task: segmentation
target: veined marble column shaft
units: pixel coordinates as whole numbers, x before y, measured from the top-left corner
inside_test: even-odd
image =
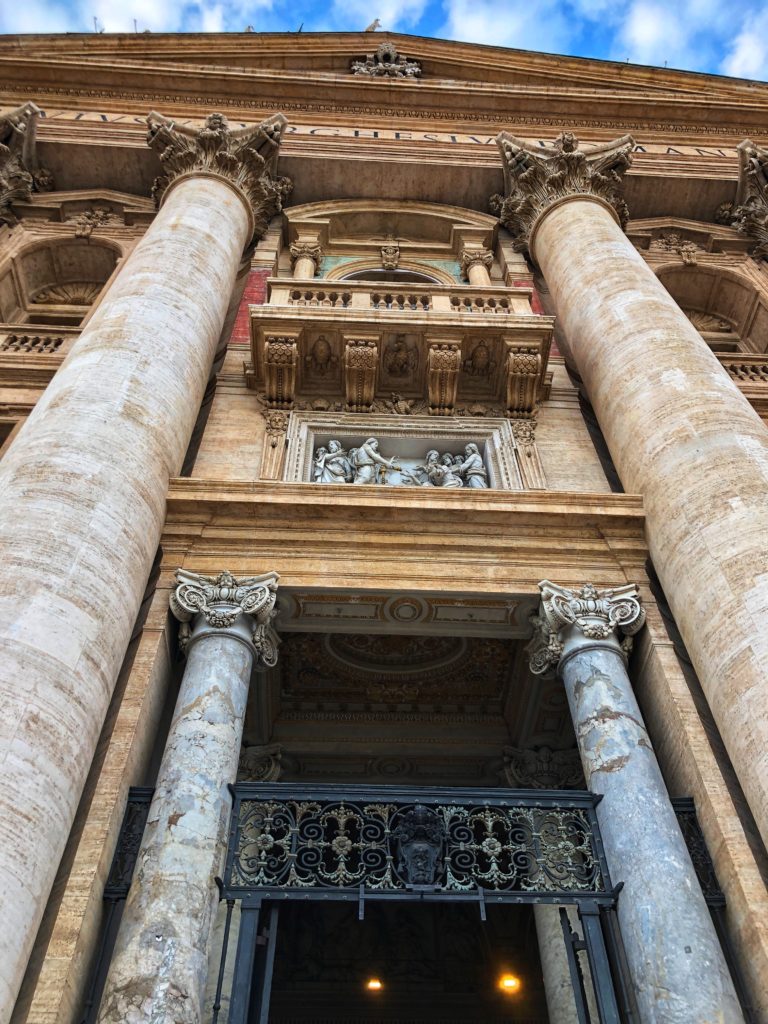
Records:
[[[193,623],[191,632],[182,625],[181,639],[188,658],[158,778],[100,1009],[99,1024],[196,1024],[204,1018],[203,996],[206,988],[211,933],[218,896],[215,878],[222,873],[231,803],[228,787],[236,778],[250,678],[254,664],[271,667],[277,661],[277,639],[272,629],[277,582],[276,573],[240,580],[225,572],[213,579],[180,570],[171,605],[176,617]]]
[[[768,526],[768,431],[691,323],[623,233],[620,223],[627,217],[620,190],[620,175],[629,164],[632,140],[626,137],[608,145],[578,151],[572,136],[561,136],[551,157],[541,157],[507,134],[498,137],[505,163],[507,198],[499,203],[501,218],[524,244],[526,239],[547,283],[557,315],[626,490],[643,495],[650,552],[715,719],[764,840],[768,842]]]
[[[282,186],[268,176],[270,156],[265,136],[275,127],[231,134],[221,119],[210,119],[204,129],[180,134],[157,118],[151,132],[151,144],[160,143],[166,176],[158,182],[164,194],[161,208],[0,464],[0,1022],[8,1021],[29,954],[70,829],[162,531],[168,479],[179,472],[197,415],[243,252],[254,232],[279,208]],[[274,133],[267,141],[277,151]]]
[[[542,673],[556,666],[565,686],[588,788],[603,797],[596,810],[612,882],[625,884],[618,898],[618,916],[642,1024],[743,1024],[743,1016],[715,930],[626,671],[625,654],[631,636],[642,627],[645,617],[633,585],[599,591],[589,584],[575,593],[544,581],[540,614],[534,621],[534,638],[530,646],[532,671]]]

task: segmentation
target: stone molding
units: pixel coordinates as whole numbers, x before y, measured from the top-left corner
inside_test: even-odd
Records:
[[[768,258],[768,150],[746,139],[737,146],[739,159],[739,180],[737,188],[736,201],[730,217],[733,227],[757,241],[752,255],[757,259]]]
[[[18,219],[11,209],[14,202],[27,202],[33,192],[47,192],[53,189],[53,180],[50,172],[38,166],[36,152],[36,129],[40,110],[35,104],[28,102],[12,110],[0,117],[0,224],[15,225]]]
[[[466,248],[461,251],[460,262],[461,275],[464,280],[469,280],[469,271],[471,267],[480,264],[489,271],[493,263],[493,254],[489,249],[483,248]]]
[[[186,654],[191,644],[202,637],[218,631],[224,632],[251,648],[259,664],[269,668],[276,664],[279,639],[273,625],[279,575],[273,571],[254,577],[237,578],[226,570],[214,577],[197,574],[179,568],[176,572],[177,585],[170,595],[170,609],[180,623],[179,642],[182,652]]]
[[[208,115],[202,128],[196,129],[182,125],[153,111],[148,116],[147,144],[159,156],[164,172],[154,180],[152,195],[159,207],[170,187],[189,175],[211,175],[227,181],[241,196],[250,212],[252,229],[251,240],[256,241],[263,236],[272,218],[282,210],[282,203],[293,188],[290,179],[276,176],[277,163],[282,132],[287,120],[282,114],[276,114],[255,127],[232,130],[225,116],[217,112]]]
[[[606,204],[615,214],[623,228],[630,217],[623,197],[622,176],[631,164],[634,141],[631,136],[625,135],[608,143],[579,148],[578,140],[572,132],[563,132],[556,138],[553,150],[533,151],[523,140],[503,131],[496,140],[501,154],[504,172],[505,196],[491,196],[491,207],[498,215],[501,222],[515,237],[515,248],[519,251],[530,249],[536,221],[557,202],[579,196],[592,197]]]
[[[645,616],[637,586],[633,583],[610,589],[599,589],[589,583],[576,590],[564,588],[545,580],[540,583],[541,603],[538,614],[532,616],[533,637],[527,648],[532,674],[542,674],[560,665],[564,656],[591,644],[603,646],[608,642],[626,656],[630,652],[633,636],[644,626]]]

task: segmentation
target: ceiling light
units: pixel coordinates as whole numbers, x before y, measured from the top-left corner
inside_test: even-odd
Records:
[[[521,988],[521,982],[520,978],[513,974],[505,972],[501,974],[498,980],[498,988],[507,995],[513,995],[518,993]]]

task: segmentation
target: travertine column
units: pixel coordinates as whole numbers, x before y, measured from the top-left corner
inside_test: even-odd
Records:
[[[461,274],[472,286],[481,287],[488,287],[491,283],[489,271],[493,261],[493,255],[490,250],[479,248],[467,248],[462,251],[461,258]]]
[[[625,883],[618,901],[618,914],[642,1024],[737,1023],[743,1018],[725,960],[626,672],[625,655],[631,636],[642,627],[645,618],[634,585],[600,591],[588,584],[575,593],[545,581],[541,584],[542,602],[530,647],[532,672],[543,673],[556,666],[564,682],[588,788],[603,797],[596,810],[613,883]]]
[[[708,347],[620,229],[626,213],[620,191],[620,175],[630,161],[631,138],[582,153],[571,136],[561,137],[552,156],[543,158],[505,134],[500,137],[509,197],[499,203],[500,217],[529,249],[543,271],[557,314],[625,488],[644,497],[650,551],[677,622],[764,840],[768,842],[768,629],[768,431]]]
[[[299,279],[307,279],[315,276],[322,253],[321,247],[317,241],[300,239],[290,244],[290,253],[293,265],[293,277]]]
[[[277,584],[276,573],[240,580],[225,572],[214,579],[180,570],[170,607],[183,624],[179,635],[188,660],[159,772],[156,787],[99,1014],[101,1024],[148,1021],[172,1024],[197,1024],[203,1017],[203,995],[206,987],[211,931],[219,894],[214,880],[222,872],[231,804],[228,786],[236,780],[250,677],[254,666],[273,666],[277,659],[277,638],[272,627]]]
[[[163,205],[0,464],[0,922],[0,1022],[8,1019],[41,915],[65,845],[161,534],[168,479],[179,472],[201,401],[244,248],[279,208],[283,185],[270,177],[279,123],[244,133],[230,133],[220,118],[212,118],[199,134],[179,133],[155,117],[149,142],[160,149],[166,175],[156,183]]]
[[[552,904],[534,904],[534,916],[548,1012],[549,1024],[579,1024],[572,981],[560,916],[560,907]],[[597,1024],[599,1018],[594,998],[588,964],[580,959],[585,985],[586,997],[591,1019]],[[570,906],[566,908],[573,929],[578,930],[579,926],[575,907]]]

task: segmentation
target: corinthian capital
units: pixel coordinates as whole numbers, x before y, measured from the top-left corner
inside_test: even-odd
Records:
[[[180,631],[180,645],[185,651],[191,642],[217,631],[225,631],[250,646],[261,664],[270,667],[276,664],[279,639],[273,625],[278,579],[278,574],[273,572],[254,577],[238,578],[226,571],[214,577],[204,576],[179,569],[176,573],[177,584],[170,597],[171,611],[182,624]]]
[[[631,648],[632,638],[643,626],[645,617],[636,585],[629,584],[616,588],[599,590],[590,583],[575,591],[560,587],[548,581],[539,583],[541,602],[538,614],[532,617],[534,633],[528,648],[531,671],[535,674],[542,674],[558,665],[563,656],[576,649],[582,649],[591,643],[615,645],[626,656]]]
[[[757,244],[753,252],[755,258],[768,258],[768,150],[755,144],[748,139],[741,142],[737,148],[739,157],[739,179],[732,217],[733,226],[756,240]]]
[[[232,130],[223,114],[213,113],[208,116],[203,127],[198,130],[177,124],[172,120],[152,111],[146,120],[149,126],[147,141],[150,148],[156,152],[163,166],[164,173],[155,180],[152,192],[154,200],[159,204],[169,187],[180,178],[198,173],[205,173],[225,178],[241,193],[252,214],[254,227],[253,236],[256,241],[263,235],[272,217],[279,213],[292,185],[289,179],[275,176],[282,132],[287,120],[278,113],[255,127]]]
[[[491,205],[503,224],[516,238],[516,247],[521,250],[527,249],[534,224],[547,209],[559,200],[572,196],[589,195],[599,198],[613,209],[623,228],[629,214],[623,198],[622,176],[631,164],[631,154],[634,144],[632,137],[627,135],[608,143],[580,148],[576,137],[570,132],[561,133],[556,139],[552,150],[533,150],[523,141],[503,131],[497,137],[504,170],[505,196],[491,196]]]
[[[39,109],[34,103],[27,103],[0,116],[0,223],[15,224],[17,219],[12,210],[12,203],[28,201],[33,191],[44,192],[52,188],[52,178],[49,172],[38,165],[36,153],[36,128]]]

